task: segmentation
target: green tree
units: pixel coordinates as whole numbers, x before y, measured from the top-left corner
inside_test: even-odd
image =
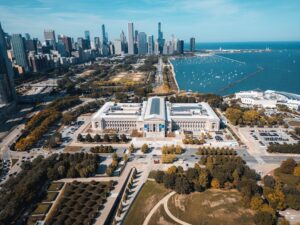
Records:
[[[274,225],[276,221],[274,219],[272,215],[273,214],[271,214],[267,212],[258,211],[255,215],[254,217],[254,221],[256,225]]]
[[[143,153],[147,153],[149,149],[148,150],[148,145],[147,144],[143,144],[141,148],[141,150]]]
[[[280,172],[288,174],[293,174],[294,170],[297,165],[297,164],[294,159],[290,158],[286,159],[288,160],[283,161],[281,165],[280,166]]]

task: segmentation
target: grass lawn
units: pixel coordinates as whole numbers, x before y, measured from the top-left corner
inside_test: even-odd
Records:
[[[11,164],[12,168],[18,161],[18,159],[12,159],[12,166]]]
[[[49,202],[54,201],[56,198],[58,194],[58,192],[47,192],[47,195],[44,201]]]
[[[176,194],[169,200],[168,205],[169,209],[173,215],[186,222],[196,225],[200,224],[211,225],[219,224],[226,225],[241,225],[239,224],[247,225],[254,224],[253,217],[255,212],[251,210],[244,207],[241,202],[241,196],[239,192],[235,191],[231,191],[215,190],[211,189],[204,192],[197,192],[187,195],[180,195]]]
[[[51,204],[49,203],[42,203],[40,204],[39,204],[32,214],[32,215],[45,214],[47,213],[51,206]]]
[[[280,172],[280,168],[277,168],[276,170],[275,168],[274,175],[277,177],[285,184],[289,185],[290,186],[296,187],[300,182],[300,177],[295,176],[292,174],[285,174]]]
[[[164,209],[164,207],[162,204],[155,213],[154,213],[149,222],[149,225],[179,225],[179,224],[172,220],[167,214]]]
[[[49,186],[48,191],[57,191],[61,190],[62,186],[63,188],[63,183],[59,182],[55,182],[57,183],[53,183]]]
[[[142,225],[144,220],[153,207],[168,193],[171,192],[165,188],[162,184],[159,184],[154,181],[147,181],[144,185],[142,189],[135,200],[128,213],[123,224],[126,225]]]

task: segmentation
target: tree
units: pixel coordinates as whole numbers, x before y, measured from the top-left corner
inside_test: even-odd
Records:
[[[83,136],[79,133],[77,137],[77,139],[79,142],[83,142],[84,140]]]
[[[128,140],[125,134],[122,134],[121,137],[121,141],[123,142],[127,142]]]
[[[294,176],[300,177],[300,164],[298,165],[294,168],[294,173],[293,171]]]
[[[93,139],[90,134],[87,134],[85,138],[87,142],[93,142]]]
[[[274,225],[275,223],[275,221],[272,215],[273,214],[271,214],[267,212],[258,211],[255,215],[254,217],[254,221],[256,225]]]
[[[180,194],[189,194],[191,191],[191,187],[186,177],[184,176],[177,176],[175,182],[175,191]]]
[[[114,134],[112,137],[112,142],[119,142],[119,138],[117,134]]]
[[[250,205],[251,209],[256,210],[256,211],[260,209],[262,207],[263,203],[263,199],[258,195],[257,195],[251,198],[251,200]]]
[[[182,154],[183,150],[181,146],[180,145],[176,145],[175,152],[175,154]]]
[[[293,174],[294,170],[297,165],[297,164],[294,159],[290,158],[286,159],[288,160],[283,161],[281,165],[280,166],[280,172],[287,174]]]
[[[130,145],[128,151],[129,149],[130,154],[134,152],[135,150],[134,145],[132,144]]]
[[[271,176],[266,175],[263,179],[263,182],[266,187],[273,188],[275,187],[275,179]]]
[[[211,182],[211,186],[212,188],[219,189],[220,188],[220,184],[218,179],[214,178],[213,178]]]
[[[208,187],[209,183],[209,178],[207,170],[201,170],[199,177],[199,182],[200,186],[204,188],[204,189]]]
[[[165,174],[163,178],[163,182],[165,187],[170,189],[174,189],[175,185],[175,183],[176,175],[174,174]]]
[[[148,151],[148,145],[147,144],[143,144],[141,148],[141,150],[143,153],[147,153]]]
[[[165,173],[162,171],[158,170],[155,177],[155,181],[158,183],[162,183],[163,181],[163,180]]]
[[[176,174],[177,171],[177,167],[176,166],[173,166],[169,167],[166,173],[169,174]]]
[[[128,155],[126,154],[123,155],[123,159],[126,163],[128,160]]]
[[[234,125],[238,125],[239,121],[242,117],[243,114],[241,110],[234,108],[227,108],[226,112],[225,113],[227,119]]]
[[[103,138],[104,142],[110,142],[110,138],[108,134],[105,134]]]
[[[94,141],[97,142],[101,142],[101,138],[99,134],[96,134],[94,137]]]

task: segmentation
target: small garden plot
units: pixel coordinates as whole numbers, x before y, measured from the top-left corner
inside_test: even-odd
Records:
[[[47,202],[51,202],[55,200],[58,194],[58,192],[47,192],[47,195],[44,201]]]
[[[93,181],[89,183],[85,183],[75,182],[66,184],[66,186],[62,196],[59,201],[57,206],[54,210],[50,217],[44,224],[48,225],[52,224],[59,225],[93,224],[98,216],[99,216],[110,193],[114,186],[113,182],[99,182]]]
[[[33,215],[42,215],[46,214],[49,210],[51,206],[51,204],[49,203],[43,203],[39,204],[32,214]]]
[[[63,186],[63,183],[59,182],[55,182],[57,183],[53,183],[49,186],[48,191],[60,191]]]

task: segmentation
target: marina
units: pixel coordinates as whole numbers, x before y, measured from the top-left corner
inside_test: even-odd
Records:
[[[173,66],[177,82],[180,90],[190,90],[203,93],[213,93],[221,95],[231,94],[238,91],[254,89],[259,88],[263,90],[272,89],[300,94],[300,68],[299,64],[300,60],[300,51],[296,50],[267,50],[269,51],[256,52],[246,53],[248,52],[239,53],[235,53],[215,54],[211,53],[207,54],[198,54],[193,57],[173,58],[170,61]]]

